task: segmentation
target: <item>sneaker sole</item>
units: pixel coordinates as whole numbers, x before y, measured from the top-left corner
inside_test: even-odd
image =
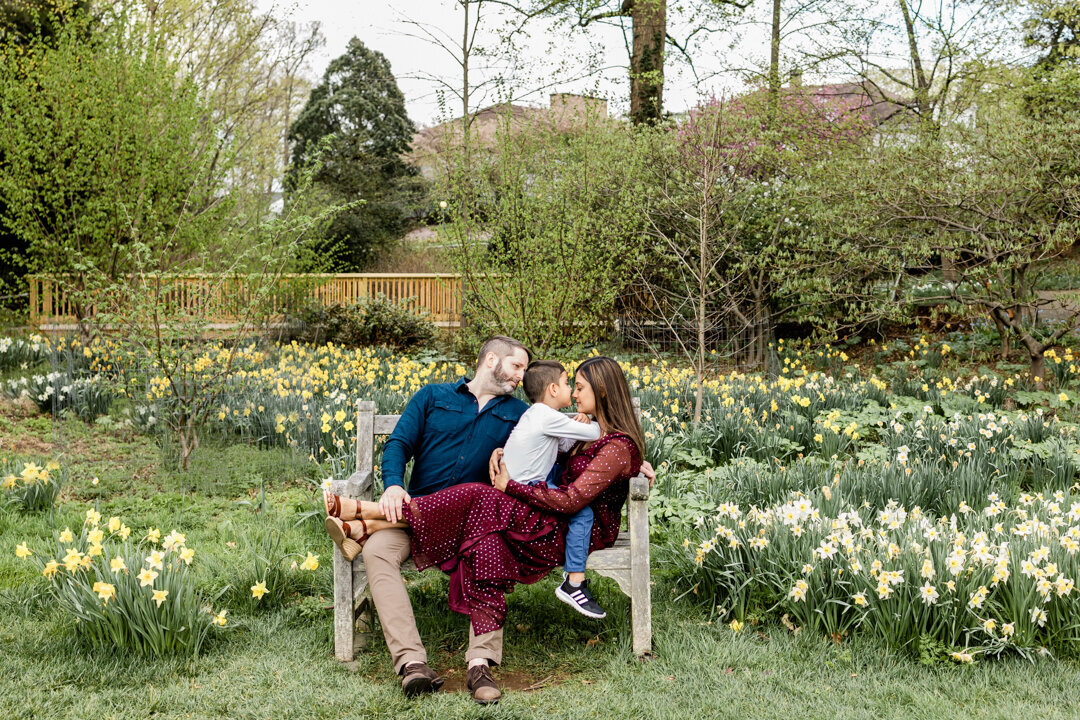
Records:
[[[571,607],[579,613],[591,619],[602,619],[606,617],[606,611],[599,614],[591,612],[577,604],[577,602],[563,591],[562,592],[561,586],[556,588],[555,593],[556,597]]]

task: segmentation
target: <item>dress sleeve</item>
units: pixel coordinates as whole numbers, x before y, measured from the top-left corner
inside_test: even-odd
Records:
[[[616,439],[606,443],[589,463],[585,470],[570,484],[556,488],[509,483],[505,492],[537,508],[562,514],[573,514],[585,507],[618,478],[629,474],[633,460],[632,454],[625,443]]]

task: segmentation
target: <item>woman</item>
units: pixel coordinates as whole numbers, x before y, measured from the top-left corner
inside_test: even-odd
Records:
[[[562,563],[567,517],[589,504],[595,513],[589,552],[613,545],[618,535],[621,510],[628,493],[629,479],[638,473],[644,448],[643,434],[632,405],[628,386],[619,364],[606,356],[586,360],[576,371],[574,396],[578,411],[595,416],[603,435],[594,443],[574,449],[557,489],[511,483],[503,462],[493,477],[494,487],[478,483],[457,485],[411,501],[404,509],[404,525],[412,529],[412,556],[418,569],[436,566],[451,575],[450,608],[469,615],[476,635],[500,629],[506,616],[505,596],[517,582],[534,583]],[[403,527],[387,523],[377,503],[327,496],[327,529],[348,560],[354,558],[367,535],[388,527]]]

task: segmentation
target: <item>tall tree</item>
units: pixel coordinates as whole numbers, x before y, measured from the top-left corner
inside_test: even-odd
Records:
[[[1052,66],[1061,64],[1080,65],[1080,0],[1026,0],[1021,11],[1025,15],[1023,22],[1025,44],[1040,51],[1039,65]]]
[[[7,50],[14,48],[28,49],[35,43],[53,44],[64,27],[75,18],[86,16],[90,8],[90,0],[23,0],[19,2],[5,2],[0,5],[0,49]],[[5,201],[0,196],[0,307],[16,311],[25,310],[27,294],[24,275],[28,267],[27,258],[29,249],[25,238],[9,229],[3,218],[10,216]],[[22,53],[7,54],[8,61],[16,63],[17,68],[27,65],[29,55]],[[85,23],[86,32],[93,32],[93,23]],[[0,154],[0,166],[6,164]],[[18,77],[18,72],[10,77]]]
[[[85,19],[72,21],[52,41],[34,40],[27,49],[8,48],[0,65],[0,151],[7,164],[0,176],[0,195],[7,208],[5,222],[26,247],[28,271],[67,275],[65,283],[73,298],[77,319],[88,318],[90,300],[83,294],[88,276],[120,279],[127,270],[121,249],[137,241],[169,247],[174,257],[188,259],[198,255],[204,267],[213,265],[215,254],[230,250],[223,241],[206,245],[228,213],[233,198],[222,183],[232,159],[194,82],[180,78],[178,67],[159,49],[155,32],[136,18],[131,3],[119,3],[105,12],[100,32],[86,33]],[[25,74],[14,60],[29,55]]]
[[[416,179],[417,171],[404,160],[416,128],[407,115],[404,99],[385,56],[352,38],[345,53],[332,61],[290,130],[289,137],[293,144],[291,175],[316,167],[313,181],[336,201],[363,202],[339,214],[329,227],[327,249],[337,247],[338,256],[346,269],[359,270],[372,260],[376,252],[398,239],[404,233],[410,181]]]
[[[540,17],[555,17],[580,29],[596,25],[614,25],[622,30],[627,46],[630,87],[630,119],[636,124],[658,122],[663,116],[663,98],[665,55],[669,46],[693,66],[692,41],[696,36],[713,32],[724,23],[729,13],[747,8],[754,0],[699,0],[689,3],[671,3],[667,0],[500,0],[498,4],[510,7],[526,21]],[[671,28],[676,25],[682,34],[680,39]],[[672,22],[672,13],[678,17],[678,22]]]
[[[1009,39],[1008,27],[1001,13],[987,0],[945,0],[939,4],[894,0],[881,4],[870,0],[835,0],[830,10],[836,18],[818,37],[818,47],[812,54],[815,60],[834,62],[834,70],[858,77],[860,90],[872,103],[890,108],[915,120],[919,133],[928,138],[935,137],[942,125],[954,121],[970,110],[984,80],[1007,48]],[[861,18],[861,22],[852,22],[849,18]]]

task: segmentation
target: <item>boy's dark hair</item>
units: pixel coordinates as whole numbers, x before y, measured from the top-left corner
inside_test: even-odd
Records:
[[[523,381],[524,391],[531,402],[535,403],[541,400],[549,385],[558,382],[562,374],[567,372],[561,363],[551,360],[540,360],[531,363],[524,374]]]

